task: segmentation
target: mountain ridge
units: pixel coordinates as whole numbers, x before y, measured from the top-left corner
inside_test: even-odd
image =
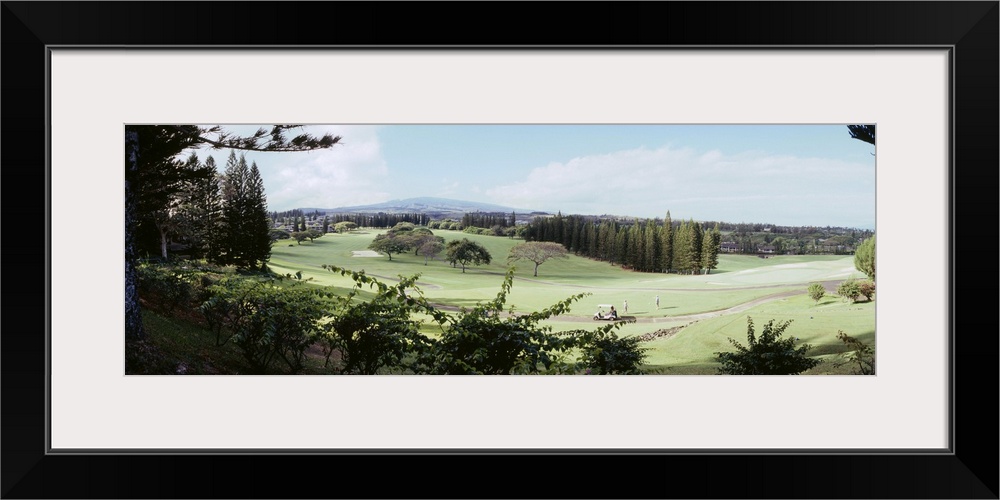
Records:
[[[494,204],[436,197],[417,197],[413,198],[399,199],[373,204],[348,206],[332,208],[316,208],[310,207],[300,208],[303,212],[310,213],[317,211],[321,213],[342,213],[383,212],[390,213],[397,212],[414,213],[450,213],[481,212],[549,213],[543,211],[517,208]]]

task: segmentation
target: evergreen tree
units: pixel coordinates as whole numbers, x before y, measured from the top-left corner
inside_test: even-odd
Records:
[[[672,221],[669,210],[667,211],[664,224],[661,230],[661,243],[662,247],[661,256],[661,267],[664,272],[669,272],[673,269],[674,237],[674,230],[672,225]]]
[[[692,258],[691,245],[692,233],[690,225],[686,222],[682,221],[675,233],[673,247],[674,252],[673,263],[673,268],[678,272],[685,273],[690,271]]]
[[[245,248],[243,236],[243,216],[246,200],[245,188],[248,171],[244,156],[242,163],[236,155],[235,151],[231,151],[227,161],[222,180],[222,192],[223,200],[222,223],[219,240],[220,244],[219,263],[225,265],[237,265],[244,263],[241,249]]]
[[[691,240],[689,243],[691,250],[689,269],[693,275],[699,273],[702,266],[701,254],[702,250],[704,234],[703,229],[701,224],[691,220],[689,224],[691,228]]]
[[[264,271],[271,254],[270,224],[268,215],[265,191],[258,167],[255,162],[251,165],[247,182],[247,198],[244,227],[247,232],[247,247],[244,252],[248,267],[258,267]]]
[[[218,244],[218,236],[222,214],[222,202],[218,174],[214,159],[210,155],[203,165],[199,163],[196,155],[193,151],[188,161],[188,168],[199,172],[193,178],[187,181],[180,195],[180,201],[177,208],[177,236],[187,242],[192,255],[212,261],[217,260]]]
[[[615,240],[616,238],[617,261],[623,267],[628,265],[628,260],[630,253],[629,231],[627,227],[621,226],[617,232]]]
[[[649,272],[658,272],[661,260],[662,244],[660,240],[660,232],[654,219],[648,219],[646,223],[645,232],[645,244],[644,271]]]
[[[220,231],[220,263],[247,269],[264,268],[271,252],[271,243],[264,188],[256,163],[249,167],[243,154],[237,159],[234,150],[228,159],[223,184],[223,226]]]
[[[704,235],[702,249],[702,259],[701,266],[705,269],[707,274],[718,266],[718,254],[720,250],[721,242],[721,234],[717,223],[713,230]]]
[[[642,271],[642,265],[645,252],[645,241],[643,237],[642,227],[638,219],[636,219],[629,229],[629,263],[631,268],[638,271]]]

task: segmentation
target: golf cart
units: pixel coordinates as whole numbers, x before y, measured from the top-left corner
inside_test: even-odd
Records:
[[[598,321],[600,320],[613,321],[620,319],[620,318],[616,312],[612,314],[609,309],[613,307],[611,304],[599,304],[598,307],[600,308],[598,312],[593,315],[593,320]],[[608,309],[608,312],[605,312],[605,309]]]

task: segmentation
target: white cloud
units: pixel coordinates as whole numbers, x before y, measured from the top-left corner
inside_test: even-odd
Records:
[[[770,156],[760,152],[746,152],[728,155],[716,150],[702,153],[686,148],[663,147],[658,149],[641,148],[556,162],[532,170],[523,181],[495,187],[486,191],[491,201],[506,205],[571,213],[633,215],[643,217],[662,217],[669,209],[674,218],[736,222],[747,221],[794,225],[836,225],[835,220],[865,221],[855,225],[874,224],[875,197],[875,172],[871,166],[819,158],[799,158],[791,156]],[[851,204],[841,201],[850,198]]]
[[[344,137],[344,142],[328,149],[305,152],[273,153],[246,152],[247,162],[256,161],[264,182],[269,209],[278,211],[304,207],[325,208],[381,202],[388,198],[388,194],[380,187],[388,176],[388,168],[382,156],[375,126],[309,126],[304,130],[317,136],[327,132]],[[200,151],[199,155],[203,158],[209,154],[215,156],[219,171],[223,171],[228,152],[218,151]],[[256,127],[247,127],[252,132]]]

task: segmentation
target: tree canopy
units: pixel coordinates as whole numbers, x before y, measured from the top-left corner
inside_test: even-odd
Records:
[[[457,264],[461,265],[463,274],[469,265],[480,265],[489,264],[493,258],[486,248],[477,243],[464,238],[461,240],[450,240],[446,246],[446,252],[448,261],[454,265]]]
[[[876,125],[847,125],[849,132],[851,138],[857,139],[870,144],[875,145],[876,129]]]
[[[534,263],[534,277],[538,275],[538,267],[543,263],[552,258],[568,259],[568,253],[566,249],[562,244],[551,242],[526,242],[513,246],[509,252],[508,261],[510,263],[520,260],[527,260]]]
[[[873,281],[875,281],[876,253],[876,240],[874,235],[867,239],[860,244],[855,251],[854,262],[856,269],[864,273]]]

